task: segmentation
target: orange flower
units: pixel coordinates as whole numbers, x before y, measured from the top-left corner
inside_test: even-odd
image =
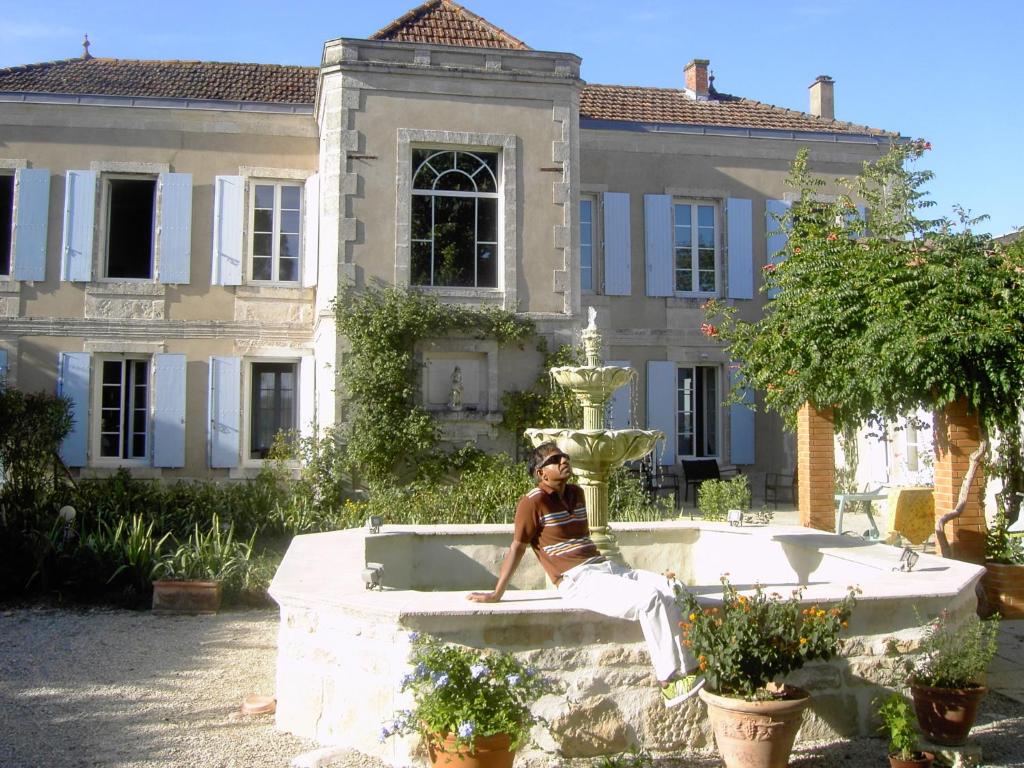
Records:
[[[801,646],[807,644],[808,641],[806,637],[801,637],[799,641]]]
[[[830,232],[827,237],[827,241],[831,241],[829,242],[835,241],[838,239],[838,235],[834,232]]]
[[[801,254],[802,252],[802,248],[798,246],[797,246],[793,248],[793,252],[796,254]]]

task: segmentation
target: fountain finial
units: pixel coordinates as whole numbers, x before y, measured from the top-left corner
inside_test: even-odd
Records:
[[[592,306],[588,306],[588,321],[587,330],[592,330],[596,331],[597,329],[596,323],[597,311],[595,307],[591,305]]]
[[[602,341],[600,333],[596,325],[596,318],[597,312],[594,306],[588,306],[588,325],[581,333],[586,360],[586,365],[592,367],[597,367],[601,365],[600,352],[601,354]]]

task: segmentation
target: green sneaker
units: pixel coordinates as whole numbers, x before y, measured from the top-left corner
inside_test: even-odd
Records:
[[[668,685],[662,688],[662,696],[666,707],[673,707],[682,703],[697,693],[705,685],[705,677],[691,674],[675,680],[671,681]]]

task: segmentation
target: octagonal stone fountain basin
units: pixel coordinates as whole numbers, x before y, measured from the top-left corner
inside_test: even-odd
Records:
[[[491,590],[512,534],[511,525],[384,527],[378,535],[359,529],[295,537],[269,589],[280,608],[277,679],[277,727],[327,745],[340,745],[378,756],[393,766],[422,762],[416,738],[378,740],[381,724],[411,702],[399,691],[413,630],[470,646],[511,651],[557,681],[563,692],[543,698],[535,708],[551,725],[549,732],[537,728],[527,754],[571,757],[618,753],[636,742],[655,752],[696,750],[712,745],[704,710],[697,698],[669,711],[662,705],[638,625],[573,607],[549,588],[534,555],[527,553],[503,602],[483,605],[466,601],[467,590]],[[780,526],[734,528],[718,523],[673,522],[613,525],[623,555],[633,566],[656,571],[672,570],[707,603],[721,598],[719,579],[724,571],[738,588],[758,583],[785,594],[802,585],[807,603],[840,599],[850,584],[863,589],[839,658],[811,664],[788,679],[812,691],[813,701],[799,739],[873,734],[871,699],[880,693],[887,641],[895,637],[902,652],[912,651],[919,640],[918,623],[946,608],[956,620],[976,611],[974,588],[984,568],[923,554],[912,573],[895,572],[901,549],[804,528]],[[382,591],[365,589],[361,574],[366,562],[383,564]]]

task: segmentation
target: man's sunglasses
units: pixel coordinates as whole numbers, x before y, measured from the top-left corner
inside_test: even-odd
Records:
[[[564,461],[569,463],[570,458],[567,454],[557,453],[549,456],[540,464],[539,469],[547,466],[560,464]]]

